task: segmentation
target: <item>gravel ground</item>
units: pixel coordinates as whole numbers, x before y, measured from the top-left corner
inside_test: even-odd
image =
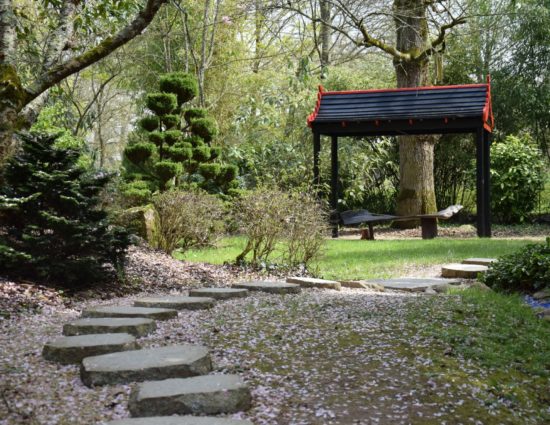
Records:
[[[340,292],[309,289],[297,295],[284,296],[253,293],[247,298],[218,302],[211,311],[183,311],[177,319],[159,323],[156,333],[139,340],[143,348],[183,343],[198,343],[210,347],[216,372],[241,374],[252,388],[253,406],[250,411],[232,415],[236,418],[250,418],[256,425],[357,424],[524,424],[537,423],[537,412],[512,407],[490,397],[483,385],[484,370],[464,360],[453,357],[451,370],[434,374],[434,358],[444,349],[435,342],[424,340],[410,326],[408,315],[426,295],[344,289]],[[127,405],[130,386],[119,385],[89,389],[80,383],[78,366],[62,366],[44,361],[41,356],[42,347],[48,341],[60,335],[63,323],[76,318],[85,306],[105,304],[111,293],[82,295],[82,300],[66,302],[58,294],[30,285],[26,289],[9,282],[3,282],[32,305],[34,313],[14,312],[0,321],[0,424],[94,424],[128,416]],[[230,269],[201,265],[183,264],[161,254],[137,248],[130,253],[131,275],[147,284],[125,289],[133,294],[109,299],[109,304],[128,305],[138,295],[156,293],[184,293],[188,286],[210,285],[225,286],[235,279],[244,280],[255,276],[246,273],[235,277]],[[427,317],[422,325],[430,326]]]

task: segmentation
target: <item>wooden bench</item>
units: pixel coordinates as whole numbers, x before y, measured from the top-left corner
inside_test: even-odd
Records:
[[[452,205],[436,213],[430,214],[423,214],[408,216],[398,216],[383,214],[377,214],[364,210],[347,211],[339,213],[339,224],[347,226],[362,224],[367,224],[369,229],[368,239],[374,240],[374,232],[373,225],[386,222],[397,221],[401,221],[415,219],[420,219],[423,239],[431,239],[436,237],[438,233],[437,223],[438,219],[445,220],[449,219],[463,208],[461,205]]]

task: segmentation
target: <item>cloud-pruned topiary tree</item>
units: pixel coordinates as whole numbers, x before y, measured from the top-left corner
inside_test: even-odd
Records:
[[[139,122],[139,136],[125,148],[125,166],[127,183],[123,189],[124,194],[129,190],[133,195],[139,187],[142,203],[147,199],[147,190],[150,196],[153,192],[166,190],[171,187],[198,187],[212,193],[224,193],[236,186],[237,167],[221,161],[221,148],[210,145],[218,133],[217,122],[203,109],[184,107],[199,93],[196,79],[191,75],[179,72],[162,75],[159,80],[160,92],[146,94],[145,103],[150,113],[141,118]]]

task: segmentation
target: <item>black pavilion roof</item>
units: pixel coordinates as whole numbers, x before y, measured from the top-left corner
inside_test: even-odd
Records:
[[[388,135],[393,132],[397,134],[402,132],[419,133],[430,123],[432,129],[444,131],[447,124],[451,128],[469,127],[482,127],[492,132],[493,124],[490,90],[490,82],[486,84],[459,85],[359,91],[325,91],[320,85],[317,104],[315,110],[308,118],[308,125],[314,130],[342,129],[348,127],[350,132],[355,128],[377,128]]]

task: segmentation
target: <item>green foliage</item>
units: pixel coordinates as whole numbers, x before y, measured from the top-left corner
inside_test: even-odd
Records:
[[[167,253],[172,253],[177,247],[182,253],[192,248],[198,248],[208,246],[220,235],[224,227],[223,220],[224,212],[222,202],[214,196],[201,191],[186,191],[170,190],[154,197],[153,202],[159,218],[159,232],[160,236],[159,247]]]
[[[224,165],[223,165],[220,171],[220,176],[223,180],[224,183],[228,183],[235,180],[236,179],[238,174],[238,170],[237,166],[230,164],[226,164]]]
[[[164,160],[166,161],[161,161],[156,163],[154,167],[156,173],[159,178],[164,184],[182,172],[182,168],[181,164],[170,161]]]
[[[167,154],[173,161],[180,162],[184,162],[192,157],[192,150],[189,144],[180,142],[167,149]]]
[[[199,146],[193,149],[192,154],[193,159],[198,162],[204,162],[209,160],[210,158],[210,149],[208,146],[204,145],[205,146]]]
[[[147,135],[149,141],[158,147],[162,146],[164,142],[164,133],[160,131],[153,131]]]
[[[181,131],[177,130],[168,130],[163,133],[164,137],[164,141],[167,145],[171,146],[178,142],[182,139],[182,135]]]
[[[543,189],[544,177],[544,164],[539,150],[533,146],[529,138],[525,137],[508,136],[503,142],[495,143],[491,146],[491,169],[492,211],[496,219],[504,223],[523,222],[533,210],[537,204],[538,196]]]
[[[175,94],[177,97],[177,104],[180,106],[196,97],[198,94],[198,84],[196,80],[192,75],[178,72],[162,75],[159,80],[159,85],[162,92],[171,93]]]
[[[156,116],[146,116],[141,119],[140,119],[139,123],[140,127],[146,131],[150,131],[149,132],[153,131],[158,130],[159,126],[159,118]]]
[[[146,96],[146,106],[154,113],[158,116],[169,114],[177,108],[177,99],[175,94],[169,93],[151,93]]]
[[[203,138],[205,142],[209,143],[218,133],[218,127],[216,121],[210,118],[196,118],[191,121],[191,131],[195,134]]]
[[[216,177],[220,175],[221,168],[220,164],[214,163],[203,163],[205,164],[200,164],[198,172],[207,180],[212,180],[216,178]]]
[[[139,164],[143,163],[150,158],[156,148],[153,144],[144,142],[140,142],[132,145],[127,146],[124,152],[127,157],[133,162]]]
[[[193,109],[188,109],[183,112],[184,117],[185,121],[189,124],[194,120],[200,118],[206,118],[207,116],[207,112],[205,109],[199,108],[191,108]]]
[[[23,136],[22,150],[10,160],[4,175],[6,184],[0,196],[0,214],[2,218],[0,236],[0,272],[16,276],[36,279],[73,288],[96,284],[110,276],[109,267],[121,270],[128,242],[126,233],[119,228],[111,227],[106,214],[97,208],[101,191],[111,178],[104,173],[88,174],[78,165],[79,151],[56,147],[56,137],[47,135]]]
[[[126,183],[121,186],[121,193],[123,197],[123,203],[125,207],[132,207],[149,203],[152,197],[152,193],[148,184],[144,181],[140,180],[137,180]]]
[[[522,291],[533,292],[547,287],[550,288],[550,238],[547,238],[545,243],[528,245],[514,253],[499,258],[497,262],[492,263],[485,275],[481,277],[482,281],[492,288],[510,292],[515,292]]]
[[[213,160],[214,160],[220,157],[222,152],[222,151],[221,147],[215,146],[217,147],[211,147],[210,150],[210,159]]]
[[[180,124],[181,120],[179,116],[174,114],[169,114],[162,116],[162,122],[166,129],[170,129],[177,128]]]

